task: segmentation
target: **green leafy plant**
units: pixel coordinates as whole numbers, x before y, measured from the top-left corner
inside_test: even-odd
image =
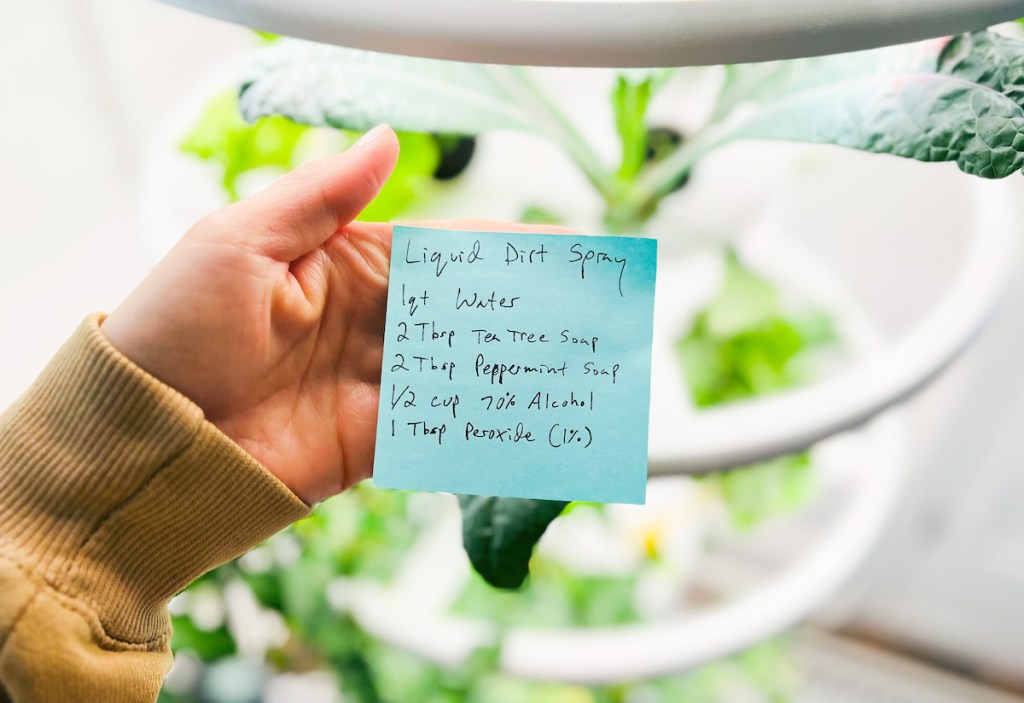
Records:
[[[217,169],[226,198],[231,202],[240,199],[244,178],[255,172],[269,170],[282,173],[315,156],[324,156],[353,142],[359,135],[356,131],[317,128],[299,124],[285,117],[268,117],[249,124],[239,115],[236,92],[228,91],[216,97],[208,103],[201,117],[180,145],[181,150],[210,164]],[[450,137],[414,132],[399,132],[401,156],[391,177],[379,196],[361,214],[359,219],[366,221],[387,221],[397,216],[416,200],[428,196],[448,151],[455,147]]]
[[[202,577],[172,605],[175,651],[179,660],[202,663],[201,673],[196,677],[171,678],[161,696],[162,703],[257,701],[266,666],[293,674],[329,671],[348,702],[369,703],[417,701],[528,703],[606,703],[628,700],[674,703],[681,700],[712,701],[743,685],[781,697],[795,685],[784,640],[766,642],[749,651],[694,672],[635,684],[593,687],[523,681],[501,673],[497,664],[500,648],[485,647],[475,653],[467,664],[450,670],[398,650],[365,632],[349,610],[345,589],[356,582],[390,583],[399,571],[422,522],[431,518],[433,496],[417,507],[418,496],[400,491],[383,491],[361,485],[318,507],[312,516],[276,536],[255,551]],[[539,564],[536,587],[517,591],[496,591],[479,577],[472,578],[453,607],[453,613],[509,624],[531,623],[540,626],[603,626],[636,621],[633,603],[636,575],[582,577],[549,560]],[[269,615],[277,617],[286,630],[256,653],[239,621]],[[597,511],[597,507],[580,504],[574,510]],[[233,612],[251,598],[257,605]]]
[[[987,31],[944,40],[840,56],[725,67],[720,91],[705,124],[683,135],[650,123],[647,110],[677,73],[667,69],[623,71],[614,78],[610,100],[621,155],[615,164],[605,162],[525,68],[471,65],[382,55],[285,39],[266,44],[247,68],[239,92],[215,99],[181,148],[216,167],[227,198],[239,197],[247,175],[264,168],[287,170],[312,155],[343,147],[360,131],[386,121],[401,132],[402,158],[391,182],[365,219],[389,219],[436,191],[446,160],[459,149],[457,173],[472,154],[470,137],[501,129],[538,134],[566,153],[602,200],[605,224],[611,232],[637,232],[688,179],[706,155],[740,140],[762,139],[827,144],[930,162],[953,162],[966,173],[992,179],[1012,175],[1024,164],[1024,42]],[[282,670],[301,671],[325,667],[337,672],[346,695],[360,701],[421,700],[581,701],[662,700],[717,700],[722,689],[721,667],[740,667],[756,680],[779,655],[773,645],[688,677],[603,689],[529,685],[494,673],[495,650],[485,650],[462,672],[445,671],[394,651],[370,637],[327,595],[337,580],[355,576],[386,581],[395,572],[418,527],[406,494],[361,487],[332,501],[258,552],[207,576],[196,587],[221,596],[231,584],[243,583],[262,607],[283,616],[289,639],[269,649],[266,659]],[[557,625],[603,625],[631,621],[633,577],[581,577],[534,555],[534,547],[552,520],[586,506],[554,502],[462,496],[464,546],[477,572],[454,609],[510,623],[539,618]],[[791,388],[814,376],[808,360],[835,339],[827,316],[784,309],[777,288],[727,253],[721,289],[677,342],[676,353],[696,407],[705,408]],[[810,456],[801,453],[703,479],[722,496],[735,523],[744,528],[801,503],[813,488]],[[186,610],[175,615],[175,648],[208,662],[231,661],[240,648],[226,622],[204,622]],[[560,215],[535,206],[523,213],[530,222],[558,222]],[[531,569],[535,569],[531,589],[520,589]],[[517,590],[499,594],[486,584]]]
[[[622,74],[613,95],[616,123],[623,146],[621,164],[614,170],[606,166],[524,68],[480,66],[376,54],[285,39],[265,49],[248,69],[240,91],[240,107],[248,120],[281,114],[301,123],[363,129],[385,120],[397,129],[475,134],[498,129],[526,130],[548,137],[567,152],[606,202],[606,219],[617,231],[636,229],[705,155],[727,144],[744,139],[767,139],[829,144],[926,161],[954,161],[964,172],[990,178],[1004,177],[1021,169],[1024,147],[1024,111],[1018,86],[1023,42],[985,31],[956,38],[838,56],[729,67],[712,119],[675,152],[657,164],[640,165],[638,155],[646,149],[645,106],[672,74],[665,71],[630,71]],[[734,120],[737,107],[753,108]]]
[[[469,558],[479,573],[492,585],[502,588],[518,588],[526,579],[530,557],[534,546],[551,522],[561,514],[567,503],[559,501],[505,498],[481,496],[460,496],[459,500],[463,513],[463,538]]]
[[[299,142],[311,129],[284,118],[268,118],[251,125],[243,121],[238,113],[236,94],[226,91],[208,103],[200,119],[180,146],[183,151],[216,165],[220,171],[220,183],[231,201],[240,199],[239,181],[242,176],[256,169],[269,167],[287,171],[297,165],[295,153]]]
[[[621,164],[611,170],[523,68],[454,63],[387,55],[281,39],[265,48],[248,67],[238,97],[243,115],[257,126],[252,134],[228,129],[229,144],[209,146],[198,132],[184,146],[207,159],[220,148],[219,158],[245,171],[245,153],[264,164],[287,160],[287,150],[238,149],[238,140],[289,128],[259,119],[279,115],[301,124],[360,131],[384,121],[403,131],[474,135],[493,130],[510,129],[533,132],[549,138],[569,154],[605,200],[607,221],[618,230],[637,228],[706,154],[731,142],[746,139],[768,139],[830,144],[927,161],[954,161],[967,173],[997,179],[1021,170],[1024,121],[1020,83],[1021,41],[989,32],[980,32],[951,39],[830,57],[728,67],[716,108],[705,126],[671,154],[652,163],[644,158],[649,148],[646,107],[673,73],[667,69],[622,72],[611,98],[622,149]],[[212,105],[211,121],[231,119],[227,101]],[[738,119],[730,119],[738,107],[754,107]],[[266,142],[285,146],[292,134]]]
[[[701,408],[758,396],[798,385],[807,380],[808,370],[796,363],[802,354],[820,345],[836,341],[836,336],[828,317],[818,312],[806,312],[800,315],[785,315],[777,288],[769,281],[744,268],[735,254],[730,252],[726,257],[723,281],[718,295],[695,319],[689,332],[677,341],[676,350],[685,372],[690,392],[696,405]]]
[[[768,394],[800,385],[814,375],[804,363],[814,351],[838,342],[829,317],[815,311],[786,315],[775,285],[743,267],[735,254],[731,252],[726,256],[723,282],[716,298],[695,319],[688,333],[677,341],[676,351],[695,405],[704,408]],[[758,464],[708,476],[702,479],[719,489],[735,525],[747,530],[770,516],[788,511],[803,504],[812,492],[813,478],[809,452],[800,452]]]
[[[605,164],[525,68],[462,64],[377,54],[286,39],[264,49],[249,66],[239,92],[239,107],[249,121],[279,115],[304,124],[363,129],[384,121],[401,130],[471,134],[510,129],[533,132],[554,142],[571,157],[605,203],[605,222],[613,232],[639,230],[707,154],[738,140],[781,140],[833,145],[930,162],[951,161],[968,174],[997,179],[1018,172],[1024,162],[1024,42],[985,31],[954,38],[838,56],[727,67],[718,100],[705,126],[671,148],[654,151],[646,115],[650,102],[674,74],[664,69],[621,72],[610,96],[622,154],[617,168]],[[768,284],[733,270],[720,297],[680,343],[679,353],[699,407],[776,390],[794,384],[790,361],[811,342],[805,323],[762,313],[775,297]],[[487,521],[469,520],[464,535],[467,550],[476,568],[497,586],[521,585],[532,546],[548,522],[552,507],[542,503],[505,501],[488,504]],[[808,466],[804,456],[773,462],[762,473],[796,485]],[[721,479],[723,494],[731,501],[750,492],[742,486],[756,486],[750,469]],[[530,525],[496,540],[493,525]],[[784,489],[778,502],[789,505],[801,491]],[[735,512],[747,524],[754,512],[748,506]],[[478,503],[467,499],[463,507],[474,511]]]

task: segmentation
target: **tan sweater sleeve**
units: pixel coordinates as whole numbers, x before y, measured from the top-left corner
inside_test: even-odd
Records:
[[[99,316],[90,317],[73,335],[26,394],[0,417],[0,699],[18,703],[50,701],[154,701],[170,663],[168,600],[199,575],[236,556],[308,513],[308,507],[204,418],[197,405],[150,376],[116,351],[99,331]]]

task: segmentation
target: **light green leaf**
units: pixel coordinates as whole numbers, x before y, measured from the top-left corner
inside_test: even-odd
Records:
[[[611,98],[616,126],[622,150],[621,163],[617,176],[622,180],[630,181],[639,173],[647,158],[648,144],[648,126],[646,122],[646,115],[650,101],[656,92],[668,81],[672,74],[672,69],[631,69],[620,72],[616,78]]]
[[[254,124],[246,124],[238,114],[237,101],[234,92],[228,91],[217,96],[206,106],[200,119],[179,146],[183,151],[192,154],[205,161],[215,163],[221,170],[221,184],[231,201],[239,199],[238,182],[240,177],[252,170],[268,166],[286,170],[295,166],[295,152],[299,142],[310,129],[284,118],[274,117],[260,120]]]
[[[397,130],[465,134],[474,134],[493,129],[535,130],[534,120],[507,86],[512,84],[504,67],[450,62],[375,53],[296,40],[282,40],[260,51],[243,72],[239,103],[243,115],[250,121],[269,115],[283,115],[303,124],[324,125],[363,131],[381,123],[387,123]]]
[[[812,495],[815,487],[815,481],[809,454],[802,452],[797,454],[780,457],[758,464],[708,476],[704,480],[717,487],[721,494],[733,525],[742,530],[750,530],[769,517],[785,514],[805,504]]]
[[[251,171],[269,167],[285,172],[297,166],[303,159],[303,144],[308,146],[310,137],[339,134],[329,129],[318,129],[298,124],[284,117],[266,117],[248,125],[238,113],[237,96],[232,90],[215,97],[206,107],[200,119],[180,145],[181,150],[216,165],[221,170],[221,183],[229,200],[239,200],[239,180]],[[399,215],[411,204],[431,191],[436,185],[432,177],[439,163],[440,151],[437,139],[429,134],[398,132],[400,157],[390,177],[376,198],[358,217],[363,221],[388,221]],[[317,156],[328,156],[336,146],[326,149],[318,148]],[[359,133],[347,131],[344,136],[354,141]]]
[[[725,83],[708,128],[648,172],[641,175],[625,209],[628,217],[653,211],[659,201],[710,152],[742,139],[780,140],[834,145],[932,162],[953,161],[966,173],[991,178],[1004,177],[1018,171],[1024,162],[1024,105],[1019,104],[1016,68],[1024,55],[1024,42],[981,31],[953,41],[942,39],[864,52],[791,61],[728,67]]]
[[[437,141],[432,135],[406,132],[399,132],[400,157],[392,174],[376,198],[363,210],[358,219],[362,221],[389,221],[403,212],[407,207],[430,191],[434,183],[432,176],[440,160],[440,151]]]
[[[567,503],[558,501],[477,496],[458,496],[463,515],[463,534],[464,546],[474,568],[492,585],[499,588],[512,589],[522,586],[529,571],[529,563],[534,547],[552,521],[561,514]]]
[[[802,369],[793,363],[812,350],[835,342],[835,333],[826,315],[812,311],[805,311],[798,315],[784,316],[777,287],[744,267],[733,253],[727,254],[725,276],[719,293],[695,319],[691,328],[676,344],[676,352],[695,405],[701,408],[763,395],[799,385],[804,378]]]
[[[634,83],[622,77],[618,77],[612,95],[612,102],[616,126],[622,150],[621,163],[617,176],[624,181],[632,180],[641,169],[645,160],[647,145],[647,128],[645,117],[651,94],[651,86],[649,81]]]
[[[237,650],[235,641],[227,627],[222,624],[212,629],[204,629],[199,627],[189,615],[177,615],[172,617],[173,631],[171,641],[174,652],[191,651],[201,660],[205,662],[214,661],[234,654]]]

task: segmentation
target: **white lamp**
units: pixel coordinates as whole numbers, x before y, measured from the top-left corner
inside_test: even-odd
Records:
[[[170,4],[265,31],[368,50],[450,60],[523,65],[635,67],[702,65],[749,62],[846,52],[974,30],[1024,16],[1024,0],[628,0],[615,2],[610,0],[162,0]]]

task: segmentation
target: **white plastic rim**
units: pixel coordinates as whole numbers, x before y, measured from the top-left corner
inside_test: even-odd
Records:
[[[734,0],[437,0],[413,2],[406,0],[162,0],[199,13],[262,30],[360,49],[449,60],[526,65],[631,67],[706,65],[761,61],[845,52],[913,41],[982,28],[1024,16],[1024,0]]]
[[[594,628],[564,628],[514,627],[504,632],[485,620],[448,615],[448,608],[465,581],[465,556],[450,549],[459,536],[458,525],[448,525],[426,534],[391,585],[364,583],[349,591],[345,600],[362,627],[381,640],[441,666],[457,667],[466,662],[475,649],[501,641],[500,667],[506,673],[525,679],[594,685],[643,680],[679,673],[747,648],[804,619],[823,605],[864,560],[894,509],[906,471],[906,424],[901,416],[890,411],[860,430],[843,438],[845,473],[831,495],[841,498],[816,527],[811,543],[746,591],[706,607],[687,610],[664,620],[651,620],[629,625]],[[847,313],[859,320],[843,342],[862,351],[869,357],[883,347],[883,337],[871,320],[855,309]],[[772,249],[769,254],[779,263],[802,252]],[[789,267],[796,278],[808,278],[800,262]],[[747,429],[736,425],[731,434],[738,439]],[[688,428],[679,434],[687,438],[699,433]],[[813,259],[802,259],[821,270]],[[829,468],[826,461],[820,466],[826,474]],[[648,489],[658,491],[656,481]]]
[[[790,627],[820,608],[862,562],[878,538],[897,501],[905,472],[904,422],[898,415],[879,417],[866,432],[869,443],[875,445],[865,458],[865,473],[850,488],[849,498],[825,529],[814,546],[797,561],[750,592],[721,606],[662,622],[615,627],[548,631],[536,629],[514,629],[503,637],[500,664],[506,673],[536,680],[554,680],[592,685],[648,679],[675,674],[745,649]]]
[[[458,537],[458,529],[431,532],[393,585],[386,587],[370,583],[354,586],[343,598],[362,627],[377,638],[435,664],[454,668],[466,662],[476,648],[501,642],[500,669],[506,673],[531,680],[597,685],[643,680],[680,673],[754,645],[801,621],[823,605],[861,563],[878,538],[897,501],[906,471],[905,423],[901,416],[891,413],[874,421],[851,445],[863,470],[852,472],[842,486],[844,499],[811,544],[784,567],[741,595],[697,611],[684,612],[664,620],[609,627],[551,629],[514,627],[502,633],[492,622],[448,615],[445,611],[463,581],[462,564],[452,560],[450,541]]]
[[[515,629],[503,639],[501,668],[522,677],[594,684],[641,679],[679,672],[754,644],[807,616],[823,603],[863,560],[892,510],[905,470],[903,423],[899,417],[889,414],[872,422],[865,432],[864,469],[849,482],[847,497],[810,548],[785,569],[772,575],[760,586],[721,606],[666,621],[611,628],[557,630]],[[777,425],[766,435],[757,424],[781,420],[769,418],[785,395],[756,406],[741,406],[698,414],[679,435],[702,451],[730,452],[717,459],[696,451],[665,461],[655,458],[651,473],[679,473],[688,466],[728,465],[793,442],[810,442],[827,427],[855,425],[866,417],[857,413],[870,406],[875,413],[934,376],[970,340],[992,308],[1008,273],[1010,244],[1008,200],[1004,192],[979,181],[978,228],[961,273],[929,317],[904,341],[888,351],[873,339],[863,363],[871,366],[902,360],[904,366],[884,376],[886,382],[874,388],[868,404],[843,405],[842,387],[826,395],[836,407],[827,408],[831,423],[818,422],[813,399],[798,420]],[[441,664],[456,665],[471,653],[473,647],[494,641],[488,623],[455,619],[438,610],[427,612],[421,607],[402,610],[400,604],[381,597],[379,586],[367,590],[359,611],[360,622],[378,637]],[[187,224],[175,207],[177,143],[194,120],[206,98],[222,83],[212,78],[209,85],[200,87],[170,120],[153,147],[145,168],[141,192],[143,219],[139,224],[151,256],[158,257],[172,244],[152,223],[172,223],[171,231],[183,231]],[[449,573],[433,558],[427,566],[431,578],[414,581],[420,599],[443,600],[426,592],[444,591]],[[462,647],[444,647],[439,640],[441,631],[454,632]],[[714,442],[703,436],[705,419],[718,434]],[[745,424],[735,425],[717,418],[719,413]],[[798,422],[811,423],[811,432],[801,432]],[[901,375],[909,365],[915,371],[909,379]],[[923,356],[919,350],[934,342],[936,346]],[[871,373],[858,366],[850,373]]]
[[[830,379],[764,399],[704,410],[694,415],[677,434],[662,437],[650,456],[649,475],[701,474],[743,465],[803,449],[821,439],[859,425],[880,412],[911,397],[941,373],[974,340],[995,307],[1009,279],[1014,251],[1013,234],[1008,224],[1014,221],[1012,202],[1000,184],[977,180],[970,182],[976,199],[973,238],[961,269],[928,314],[895,342],[855,361],[850,368]]]

